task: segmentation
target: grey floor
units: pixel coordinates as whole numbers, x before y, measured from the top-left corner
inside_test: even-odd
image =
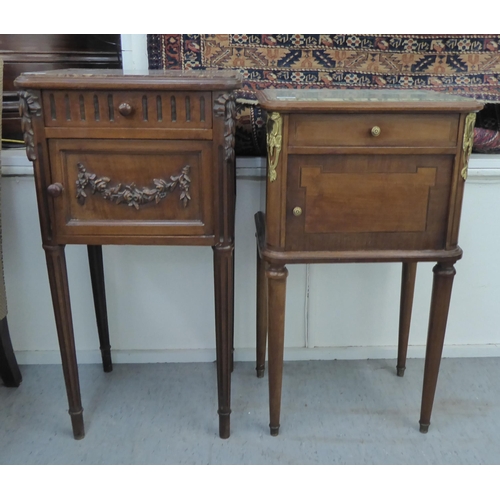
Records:
[[[404,378],[395,377],[394,360],[285,362],[283,389],[281,428],[279,437],[270,437],[268,429],[267,379],[256,379],[253,363],[237,363],[233,372],[231,438],[221,441],[217,430],[215,365],[211,363],[171,364],[115,365],[113,373],[105,374],[98,365],[80,365],[80,377],[86,427],[86,438],[78,442],[72,438],[61,366],[21,366],[24,379],[20,388],[12,389],[0,385],[0,464],[500,464],[500,358],[443,359],[430,429],[427,435],[420,434],[418,428],[423,360],[409,360]]]

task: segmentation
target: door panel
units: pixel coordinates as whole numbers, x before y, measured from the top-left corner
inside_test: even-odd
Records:
[[[200,141],[173,141],[67,140],[49,140],[52,169],[52,183],[60,183],[64,189],[62,195],[54,199],[56,233],[59,239],[65,235],[103,234],[116,235],[204,235],[213,234],[212,212],[211,143]]]
[[[433,155],[292,155],[288,157],[288,180],[286,250],[338,250],[371,249],[389,250],[408,249],[435,249],[444,248],[445,242],[451,179],[454,157]]]

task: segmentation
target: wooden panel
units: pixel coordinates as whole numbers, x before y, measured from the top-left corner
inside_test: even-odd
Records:
[[[332,156],[318,155],[289,155],[288,167],[286,249],[295,251],[358,250],[434,250],[445,248],[449,196],[454,157],[450,155],[353,155]],[[300,207],[303,211],[299,217],[292,214],[295,207]]]
[[[100,91],[93,92],[61,91],[43,91],[43,104],[46,127],[78,127],[137,128],[211,129],[212,125],[211,92],[128,92],[112,91],[108,92]]]
[[[305,232],[310,233],[343,232],[381,232],[404,231],[424,231],[426,224],[429,188],[435,184],[436,168],[418,168],[416,173],[337,174],[333,173],[322,173],[319,167],[301,169],[301,187],[306,188],[305,221]],[[332,214],[332,217],[325,217],[325,214]]]
[[[419,146],[424,147],[443,146],[447,147],[456,145],[458,136],[458,114],[397,114],[385,115],[373,113],[356,115],[348,114],[316,114],[290,115],[289,146],[296,146]],[[379,127],[381,133],[377,136],[373,136],[371,132],[373,127]]]
[[[211,153],[211,142],[197,141],[49,140],[52,171],[52,183],[60,183],[64,189],[62,195],[54,199],[55,237],[59,243],[64,241],[64,235],[139,235],[160,236],[206,235],[213,234],[212,210]]]
[[[213,129],[164,128],[119,128],[111,127],[107,128],[91,127],[45,127],[45,136],[48,138],[59,139],[70,138],[93,139],[145,139],[149,140],[164,139],[168,139],[213,140]]]

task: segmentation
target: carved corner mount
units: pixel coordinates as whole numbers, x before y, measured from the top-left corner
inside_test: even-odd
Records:
[[[225,117],[226,113],[226,103],[230,98],[230,94],[225,93],[219,96],[214,102],[214,110],[215,116],[220,117]]]
[[[229,94],[227,93],[219,96],[214,102],[214,113],[216,117],[224,118],[224,140],[225,160],[227,161],[234,162],[235,156],[235,139],[234,135],[235,125],[236,110],[235,97],[233,93]]]
[[[82,163],[78,163],[77,166],[79,171],[76,183],[77,189],[76,197],[79,204],[84,205],[87,197],[86,188],[90,188],[92,194],[99,193],[106,199],[118,204],[125,204],[135,207],[138,211],[140,206],[152,202],[158,203],[163,199],[171,192],[178,188],[180,191],[180,201],[185,209],[191,199],[189,192],[191,180],[189,176],[190,166],[187,165],[183,167],[180,174],[171,176],[169,182],[162,179],[153,179],[154,189],[146,188],[138,189],[134,183],[124,186],[120,183],[115,186],[107,187],[112,180],[108,177],[97,177],[96,174],[87,172],[86,168]]]
[[[282,146],[282,135],[283,119],[279,112],[273,112],[268,115],[267,122],[267,141],[268,163],[268,174],[270,182],[274,182],[277,178],[277,171],[276,171]]]
[[[41,116],[41,112],[42,110],[41,105],[37,96],[28,91],[18,91],[19,99],[19,110],[21,118],[21,126],[26,147],[27,158],[31,161],[36,161],[36,157],[34,139],[34,133],[32,125],[32,116]]]
[[[469,159],[472,152],[474,136],[474,128],[476,117],[476,113],[469,113],[466,118],[464,131],[463,148],[463,166],[461,171],[461,175],[464,180],[466,180],[468,176],[468,169]]]

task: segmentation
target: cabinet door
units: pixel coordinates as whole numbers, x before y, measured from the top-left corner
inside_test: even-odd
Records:
[[[213,235],[212,206],[212,162],[211,141],[86,140],[62,139],[49,141],[52,184],[59,183],[62,187],[62,194],[54,198],[54,232],[59,243],[76,242],[79,236],[89,235],[130,238],[149,235],[154,241],[154,236],[162,237],[208,235]]]
[[[290,155],[288,159],[286,233],[286,250],[293,250],[436,250],[445,248],[449,199],[454,155],[399,155],[393,154],[352,155]]]

